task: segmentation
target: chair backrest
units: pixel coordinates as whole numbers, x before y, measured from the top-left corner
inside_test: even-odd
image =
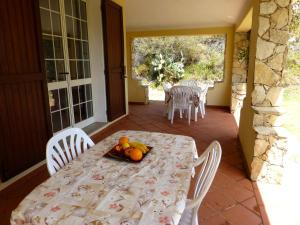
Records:
[[[54,136],[48,141],[46,149],[46,153],[47,167],[50,175],[52,175],[67,164],[76,158],[90,147],[94,146],[94,142],[90,138],[84,131],[78,128],[69,128],[71,129],[64,130],[58,133]]]
[[[171,83],[165,82],[161,85],[163,86],[163,90],[166,92],[170,91],[170,90],[172,87]]]
[[[201,81],[197,81],[197,87],[202,91],[199,91],[199,96],[201,102],[202,100],[205,104],[206,101],[206,98],[208,90],[209,86],[210,87],[209,83]]]
[[[186,86],[176,86],[172,87],[170,92],[172,99],[172,103],[174,107],[182,108],[186,108],[190,104],[191,98],[193,94],[193,90],[190,87]]]
[[[197,81],[195,80],[181,80],[180,83],[180,85],[184,86],[188,86],[193,87],[198,86],[197,83]]]
[[[193,208],[193,224],[198,224],[198,218],[197,216],[200,205],[203,199],[207,193],[211,185],[216,173],[221,159],[222,151],[221,147],[218,141],[213,141],[208,147],[205,151],[197,160],[195,164],[195,166],[197,166],[202,165],[201,169],[196,180],[195,188],[194,193],[194,199],[189,203],[190,204],[186,207]]]

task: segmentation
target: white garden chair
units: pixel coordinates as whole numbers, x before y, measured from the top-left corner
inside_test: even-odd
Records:
[[[199,99],[199,109],[201,114],[201,118],[203,119],[206,113],[205,110],[206,98],[209,85],[208,83],[202,81],[192,80],[182,80],[181,82],[180,80],[180,85],[192,87],[194,91],[198,93]],[[195,112],[194,113],[195,117],[195,121],[197,121],[198,108],[195,108]]]
[[[206,85],[201,85],[197,87],[197,89],[199,100],[199,109],[201,114],[201,118],[203,119],[206,113],[205,108],[207,92],[208,92],[208,86]],[[197,121],[197,117],[198,109],[195,109],[195,121]]]
[[[190,125],[191,113],[191,109],[192,103],[191,98],[193,94],[193,92],[191,88],[186,86],[175,86],[171,88],[170,93],[172,99],[171,106],[171,124],[173,124],[174,117],[174,113],[176,109],[179,109],[180,113],[180,118],[182,118],[182,111],[183,113],[186,109],[187,110],[188,116],[188,122]]]
[[[164,82],[162,85],[164,91],[165,97],[165,102],[164,100],[165,106],[165,108],[164,115],[168,114],[169,108],[170,92],[171,87],[172,89],[172,84],[167,82]]]
[[[219,142],[213,141],[201,156],[197,160],[194,165],[197,166],[202,165],[201,169],[196,180],[194,193],[193,200],[188,199],[186,203],[186,207],[182,215],[180,220],[179,225],[198,225],[198,211],[201,204],[211,185],[217,171],[221,158],[222,151]]]
[[[78,157],[78,156],[89,148],[95,145],[88,135],[82,130],[78,128],[72,128],[65,130],[58,133],[49,140],[47,144],[46,150],[46,154],[47,166],[49,174],[52,175],[56,173],[60,169],[73,160]]]

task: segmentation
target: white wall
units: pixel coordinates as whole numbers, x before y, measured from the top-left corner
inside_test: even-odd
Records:
[[[107,118],[106,109],[107,108],[106,101],[106,94],[105,79],[104,68],[105,70],[104,61],[104,57],[102,25],[101,4],[101,0],[87,0],[87,12],[88,30],[89,42],[90,60],[92,82],[93,96],[94,117],[97,122],[107,122]]]

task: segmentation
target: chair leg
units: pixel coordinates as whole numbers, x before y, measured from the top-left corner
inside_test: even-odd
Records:
[[[195,115],[194,114],[195,119],[195,122],[197,122],[198,108],[199,107],[195,107],[194,113]]]
[[[191,106],[189,106],[188,111],[188,123],[190,126],[191,114]]]
[[[201,118],[203,119],[204,118],[203,105],[201,101],[199,107],[200,108]]]
[[[174,110],[176,109],[172,108],[171,117],[171,124],[173,124],[174,114]]]
[[[202,105],[203,109],[203,118],[206,113],[205,108],[205,103],[203,101]]]
[[[183,118],[182,113],[182,109],[180,109],[180,119],[182,119]]]
[[[167,114],[168,120],[171,120],[172,109],[172,105],[169,103],[167,106]]]

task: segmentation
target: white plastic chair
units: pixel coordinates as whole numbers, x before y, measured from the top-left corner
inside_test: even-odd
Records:
[[[201,114],[201,118],[203,119],[206,113],[205,111],[206,97],[209,85],[208,83],[202,81],[192,80],[183,80],[179,82],[182,85],[192,87],[194,91],[198,93],[199,99],[199,109]],[[195,108],[195,112],[194,113],[195,117],[195,121],[197,121],[198,108]]]
[[[82,153],[91,147],[95,145],[88,135],[82,130],[78,128],[71,128],[66,130],[65,130],[58,133],[49,140],[47,144],[46,151],[46,155],[47,165],[48,171],[51,176],[57,172],[57,171],[76,158]]]
[[[202,85],[197,87],[198,91],[199,101],[199,109],[201,114],[201,118],[203,119],[206,113],[205,109],[206,99],[208,88],[208,86],[206,85]],[[197,109],[195,112],[195,121],[196,119],[196,114],[198,111]]]
[[[191,88],[186,86],[175,86],[171,88],[170,92],[171,98],[172,96],[171,109],[171,124],[173,124],[174,117],[174,113],[176,109],[179,109],[180,111],[180,118],[182,118],[182,112],[185,110],[187,110],[188,114],[188,122],[190,125],[191,113],[191,107],[192,105],[191,98],[193,94],[193,92]]]
[[[165,81],[162,85],[164,92],[165,96],[165,100],[164,102],[166,106],[165,108],[164,115],[168,114],[169,106],[168,102],[170,97],[170,90],[172,87],[171,83],[166,82]]]
[[[213,141],[201,156],[197,160],[194,165],[197,166],[202,165],[201,169],[196,180],[194,194],[194,199],[190,200],[188,199],[186,203],[186,207],[182,215],[180,220],[179,225],[198,225],[198,211],[201,204],[211,185],[216,173],[221,159],[222,151],[219,142]]]
[[[203,119],[206,113],[205,106],[206,102],[206,98],[208,90],[208,86],[205,86],[202,90],[202,92],[199,97],[200,101],[199,107],[201,114],[201,115]]]

